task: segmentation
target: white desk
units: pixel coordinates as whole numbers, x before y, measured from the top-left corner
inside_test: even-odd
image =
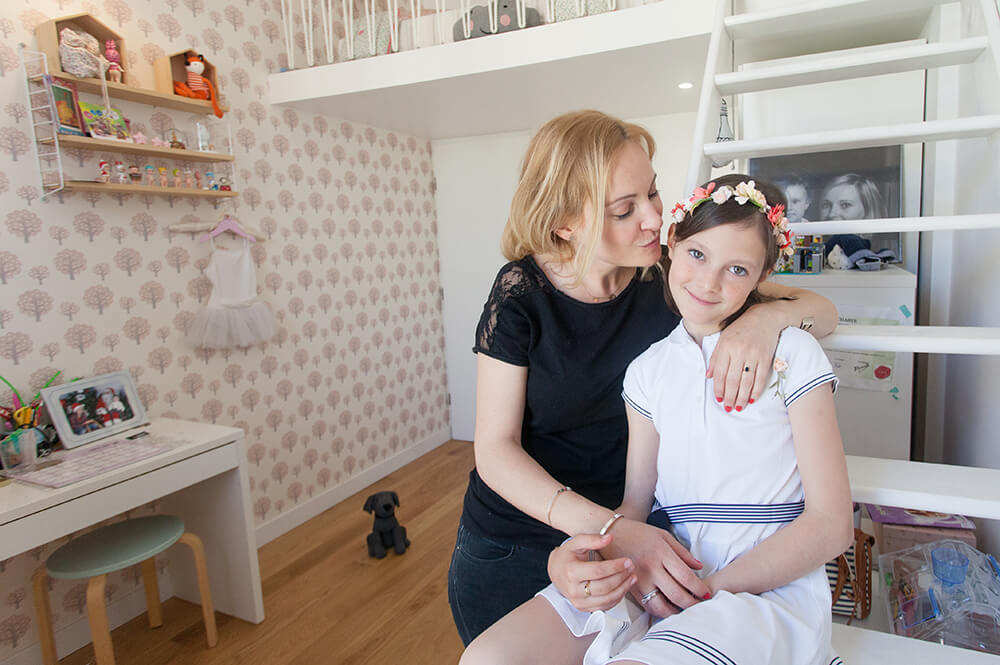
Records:
[[[216,610],[256,624],[264,620],[263,603],[249,491],[247,466],[242,429],[161,418],[125,434],[144,430],[179,441],[169,451],[59,489],[51,489],[14,482],[0,488],[0,561],[155,500],[164,512],[183,518],[187,529],[198,535],[204,542],[214,604]],[[194,566],[185,547],[168,549],[170,577],[176,596],[197,604],[199,600]]]

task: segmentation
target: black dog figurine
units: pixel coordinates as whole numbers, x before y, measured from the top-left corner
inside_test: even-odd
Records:
[[[410,542],[406,537],[406,529],[399,524],[394,514],[395,507],[400,505],[397,493],[393,491],[380,491],[368,497],[364,506],[364,510],[370,513],[374,511],[375,516],[373,530],[367,537],[368,552],[369,556],[380,559],[385,557],[387,552],[386,548],[392,546],[398,555],[404,554]]]

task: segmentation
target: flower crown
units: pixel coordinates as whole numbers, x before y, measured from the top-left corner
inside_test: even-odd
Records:
[[[792,243],[793,234],[789,228],[787,219],[784,214],[785,206],[781,204],[772,207],[768,205],[763,193],[756,188],[754,180],[739,182],[735,188],[725,185],[716,189],[716,182],[711,182],[705,187],[696,187],[691,197],[684,203],[678,202],[671,211],[676,223],[680,223],[701,204],[710,201],[720,205],[733,198],[740,205],[751,203],[764,212],[772,227],[779,249],[779,255],[790,256],[795,252]]]

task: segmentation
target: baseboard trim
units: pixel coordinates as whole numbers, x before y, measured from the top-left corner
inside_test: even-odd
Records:
[[[369,468],[351,479],[316,496],[307,502],[300,504],[272,519],[264,522],[256,527],[256,540],[258,548],[298,526],[396,470],[446,442],[451,438],[450,429],[442,429],[421,441],[406,448],[399,453]]]

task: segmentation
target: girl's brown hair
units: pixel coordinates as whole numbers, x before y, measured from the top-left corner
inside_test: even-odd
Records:
[[[734,197],[719,205],[710,200],[699,205],[691,212],[687,213],[681,222],[672,224],[673,241],[680,241],[712,228],[728,224],[737,224],[757,230],[766,249],[763,272],[758,277],[758,286],[779,259],[780,249],[770,221],[764,211],[751,202],[739,204]],[[779,205],[787,207],[787,201],[782,191],[774,185],[765,181],[755,180],[755,186],[764,196],[768,205],[772,207]],[[755,287],[741,308],[727,319],[723,324],[728,325],[753,305],[771,301],[774,299],[764,295]],[[739,183],[752,181],[751,177],[744,174],[730,174],[714,179],[716,191],[724,185],[734,189]],[[668,305],[679,314],[678,308],[669,290],[668,280],[664,279],[664,297]],[[670,261],[665,254],[662,260],[665,273],[669,273]],[[703,188],[710,184],[704,183]]]
[[[519,260],[530,254],[554,257],[563,263],[571,263],[578,280],[586,272],[603,231],[605,195],[614,161],[627,141],[636,141],[652,159],[656,144],[646,129],[597,111],[585,110],[559,116],[546,123],[531,140],[524,159],[518,184],[513,196],[509,216],[502,235],[501,250],[509,261]],[[556,230],[582,217],[587,202],[593,206],[594,223],[584,224],[577,248],[556,234]]]

